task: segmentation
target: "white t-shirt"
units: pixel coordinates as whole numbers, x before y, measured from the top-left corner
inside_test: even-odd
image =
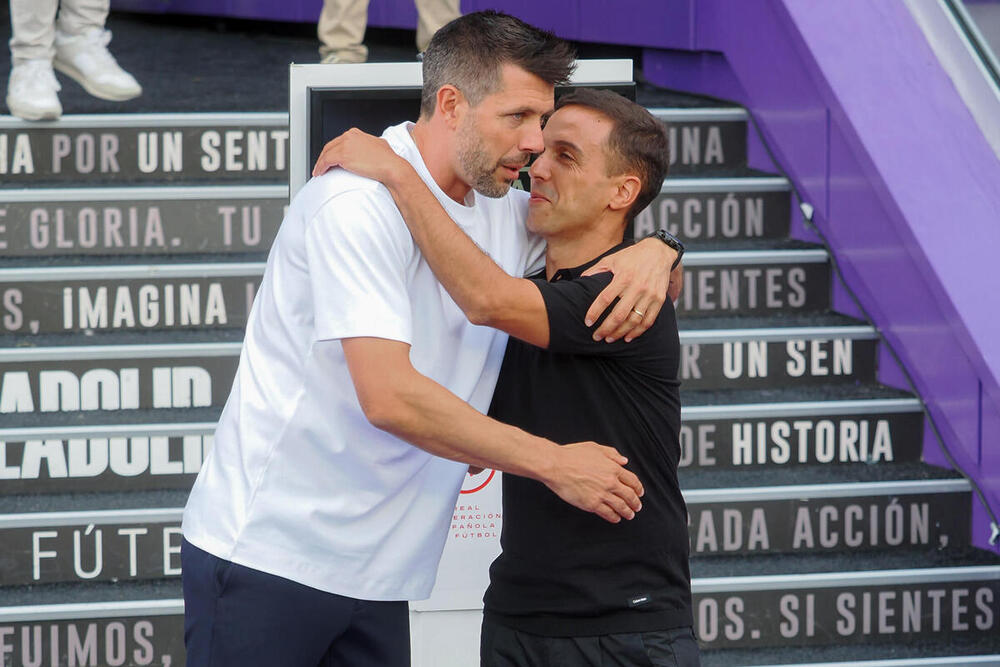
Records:
[[[429,596],[466,466],[434,456],[369,424],[360,408],[339,338],[375,337],[407,342],[414,367],[484,413],[488,409],[501,364],[507,336],[493,329],[472,325],[437,280],[411,237],[387,189],[376,182],[337,169],[307,183],[292,202],[273,245],[248,324],[237,374],[217,429],[214,446],[195,483],[184,514],[183,533],[190,543],[219,557],[325,591],[366,600],[416,600]],[[466,207],[449,199],[431,179],[405,124],[388,128],[382,136],[413,165],[455,222],[508,273],[519,276],[542,259],[543,244],[524,229],[527,195],[517,191],[497,200],[473,193]]]

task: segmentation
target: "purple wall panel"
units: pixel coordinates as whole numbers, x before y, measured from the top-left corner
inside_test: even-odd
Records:
[[[646,46],[662,46],[685,43],[692,44],[695,9],[695,0],[662,0],[654,10],[649,0],[590,0],[577,3],[579,8],[579,28],[573,39],[592,42],[628,44]]]
[[[952,466],[943,452],[931,426],[929,421],[925,418],[924,422],[923,451],[923,460],[927,463],[951,470]]]
[[[663,50],[645,49],[643,57],[643,73],[649,80],[664,87],[737,101],[744,103],[748,96],[724,56],[718,53],[694,53],[675,50]]]
[[[368,18],[368,25],[375,27],[399,28],[415,30],[417,23],[417,14],[413,0],[370,0]]]

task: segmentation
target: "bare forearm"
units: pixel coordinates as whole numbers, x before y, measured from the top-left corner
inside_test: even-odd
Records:
[[[467,463],[484,468],[492,468],[545,482],[550,480],[554,472],[557,445],[551,441],[531,435],[519,429],[486,417],[436,383],[415,372],[396,381],[390,408],[373,421],[376,426],[437,456]]]
[[[407,162],[405,170],[401,167],[385,183],[392,195],[413,237],[437,278],[467,316],[474,322],[483,323],[492,315],[490,302],[493,295],[503,294],[505,284],[514,279],[506,273],[485,253],[466,234],[449,216],[443,207]]]

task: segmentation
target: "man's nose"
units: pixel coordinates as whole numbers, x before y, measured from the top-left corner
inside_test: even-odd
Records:
[[[549,177],[549,171],[547,164],[547,159],[544,153],[543,153],[536,156],[529,168],[529,175],[532,180],[536,179],[544,180]]]
[[[544,147],[542,131],[540,124],[538,125],[526,124],[530,126],[525,128],[521,136],[519,144],[519,151],[535,154],[540,153]]]

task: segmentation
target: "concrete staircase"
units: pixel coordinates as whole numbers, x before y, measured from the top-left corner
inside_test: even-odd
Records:
[[[288,118],[283,114],[82,115],[46,125],[0,119],[0,545],[0,662],[6,665],[183,665],[179,518],[187,491],[212,443],[212,431],[236,368],[243,325],[287,199]],[[970,486],[954,472],[922,464],[924,422],[919,399],[878,383],[879,340],[870,324],[831,311],[832,274],[828,253],[818,245],[790,238],[791,191],[784,177],[747,169],[747,119],[743,109],[709,107],[689,105],[654,110],[671,128],[674,167],[661,195],[635,222],[638,236],[662,225],[687,241],[685,289],[679,304],[683,350],[682,484],[689,505],[696,622],[706,665],[1000,665],[1000,558],[969,547]]]

